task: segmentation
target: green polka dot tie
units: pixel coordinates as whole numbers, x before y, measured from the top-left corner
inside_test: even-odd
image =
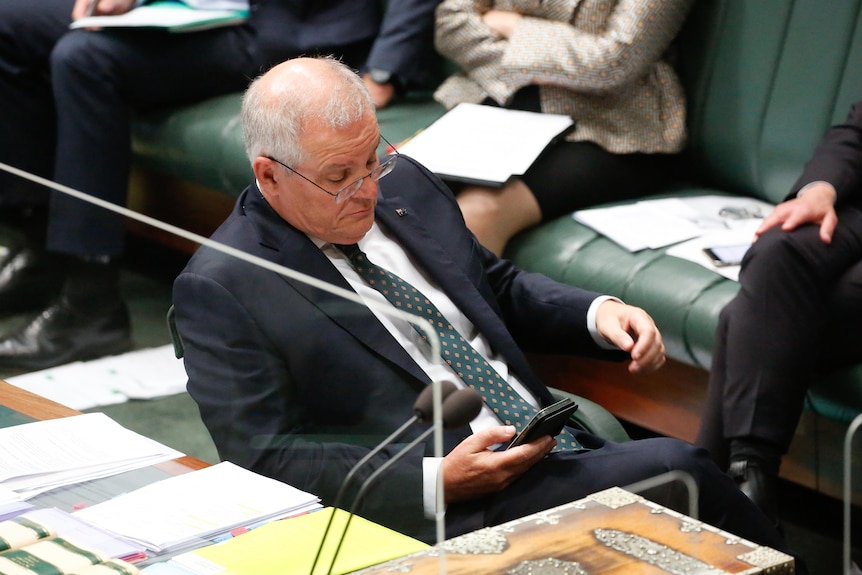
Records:
[[[348,258],[359,275],[371,286],[387,298],[394,306],[403,311],[427,318],[439,335],[441,356],[465,383],[478,391],[483,397],[485,402],[505,425],[513,425],[519,432],[538,411],[510,386],[499,374],[459,333],[425,295],[413,286],[396,275],[372,263],[357,245],[337,246]],[[569,431],[565,429],[557,437],[555,451],[570,450],[580,451],[584,449]]]

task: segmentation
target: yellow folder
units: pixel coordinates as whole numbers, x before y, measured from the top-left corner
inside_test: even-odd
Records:
[[[173,558],[179,563],[198,572],[209,569],[222,575],[308,575],[312,566],[333,508],[329,507],[305,515],[271,522],[222,543],[198,549]],[[332,573],[344,574],[428,548],[427,544],[355,515],[351,521]],[[314,575],[325,575],[328,571],[335,550],[348,518],[348,513],[339,509],[334,519],[325,545],[314,571]]]

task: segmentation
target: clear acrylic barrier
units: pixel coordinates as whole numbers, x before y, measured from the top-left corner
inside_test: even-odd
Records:
[[[0,169],[25,179],[136,221],[220,252],[360,305],[367,306],[374,305],[360,298],[356,293],[339,287],[209,239],[205,237],[148,216],[108,202],[0,162]],[[443,430],[444,394],[439,381],[434,381],[431,390],[432,412],[431,426],[399,451],[389,462],[394,463],[397,456],[405,454],[410,448],[430,436],[433,440],[433,456],[443,458]],[[340,547],[346,530],[351,524],[350,517],[340,523],[331,519],[336,515],[331,514],[325,524],[312,538],[321,549],[326,542],[327,553],[333,549],[340,557]],[[436,333],[423,318],[385,306],[375,310],[387,315],[400,318],[415,326],[425,335],[432,350],[431,356],[440,362],[439,341]],[[445,538],[445,511],[442,476],[438,476],[436,507],[434,516],[436,541],[440,544]],[[382,466],[378,471],[365,479],[355,500],[346,499],[339,508],[349,511],[353,509],[357,499],[374,488],[374,482],[389,466]],[[337,556],[320,554],[320,560],[315,562],[313,573],[331,573],[336,565]],[[380,443],[390,443],[400,438],[401,432],[416,421],[405,421],[405,425]],[[445,574],[445,564],[441,556],[440,572]],[[312,572],[312,565],[309,561],[308,572]],[[360,460],[358,467],[366,462]]]

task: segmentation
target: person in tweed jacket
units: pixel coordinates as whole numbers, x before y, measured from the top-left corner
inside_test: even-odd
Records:
[[[666,55],[685,18],[693,0],[443,0],[436,10],[435,47],[462,70],[446,79],[435,92],[435,98],[448,108],[466,102],[569,115],[576,121],[574,129],[544,152],[523,177],[512,179],[502,189],[466,185],[459,190],[458,201],[469,227],[483,245],[500,255],[510,237],[536,224],[591,205],[646,195],[656,190],[672,171],[675,154],[685,147],[685,101],[682,86]]]

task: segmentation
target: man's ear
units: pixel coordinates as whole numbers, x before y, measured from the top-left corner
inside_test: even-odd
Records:
[[[279,191],[279,183],[286,175],[279,165],[271,159],[262,156],[258,156],[252,163],[253,172],[260,188],[265,197],[274,197],[278,195]]]

